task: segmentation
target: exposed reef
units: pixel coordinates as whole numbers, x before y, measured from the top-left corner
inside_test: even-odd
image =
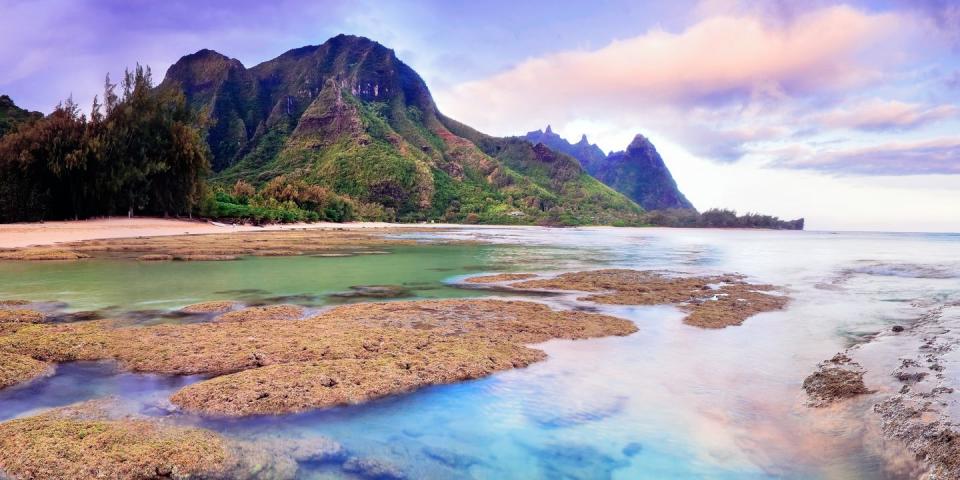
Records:
[[[180,312],[192,314],[201,314],[224,313],[233,310],[240,303],[233,301],[209,301],[185,306],[180,309]]]
[[[174,426],[156,420],[140,419],[116,419],[106,416],[96,402],[75,407],[54,410],[36,416],[12,420],[0,424],[0,475],[20,479],[129,478],[168,478],[225,477],[230,465],[232,453],[226,441],[217,434],[203,429]]]
[[[301,306],[282,304],[280,305],[271,305],[250,307],[226,313],[216,317],[216,321],[221,322],[267,321],[276,320],[288,320],[300,318],[304,315],[304,310]]]
[[[772,285],[747,283],[742,275],[698,276],[686,276],[670,275],[662,272],[619,269],[607,269],[567,273],[550,278],[531,279],[509,283],[508,287],[515,289],[537,289],[567,291],[594,292],[579,300],[603,304],[628,305],[643,305],[676,304],[687,313],[683,323],[704,328],[719,328],[742,324],[744,320],[759,313],[784,309],[790,298],[774,292],[779,288]],[[468,283],[490,283],[508,281],[500,276],[467,278]],[[533,274],[507,274],[512,275],[525,275],[529,279]]]
[[[956,392],[956,373],[949,370],[956,364],[951,353],[960,340],[958,303],[947,303],[927,309],[910,326],[896,325],[886,331],[871,336],[870,341],[890,340],[890,336],[897,335],[896,348],[889,353],[897,355],[896,367],[876,386],[883,387],[872,410],[879,415],[883,434],[904,443],[929,470],[924,478],[937,479],[960,478],[960,432],[957,428],[955,407],[960,399]],[[854,359],[867,344],[857,344],[836,355],[833,359],[821,363],[803,385],[810,397],[810,406],[822,406],[873,391],[866,388],[863,381],[864,371]],[[914,303],[918,307],[930,307],[925,302]],[[902,269],[897,269],[895,274],[899,275]]]
[[[637,330],[632,321],[579,311],[558,311],[534,302],[486,300],[426,300],[416,301],[344,305],[304,319],[302,307],[287,305],[253,307],[222,314],[211,322],[171,325],[131,326],[120,320],[97,320],[58,324],[23,324],[22,328],[0,335],[0,351],[45,362],[108,359],[118,361],[122,367],[134,371],[171,374],[202,374],[216,377],[184,388],[172,397],[174,403],[194,412],[229,416],[294,412],[348,403],[356,403],[432,385],[477,378],[502,370],[526,366],[545,357],[543,352],[524,345],[556,338],[580,339],[612,335],[627,335]]]
[[[816,407],[824,407],[838,401],[864,394],[872,393],[874,392],[866,387],[863,380],[864,372],[860,364],[850,359],[846,354],[839,353],[831,359],[820,363],[817,370],[805,379],[803,383],[803,388],[809,397],[809,405]]]
[[[45,362],[36,360],[28,356],[8,353],[4,352],[0,352],[0,389],[21,383],[46,375],[52,371],[51,365]]]
[[[516,281],[529,279],[537,277],[535,274],[527,273],[502,273],[498,274],[479,276],[467,278],[464,282],[471,283],[478,283],[478,284]]]
[[[88,478],[184,479],[193,478],[226,479],[253,479],[296,478],[301,463],[339,465],[344,471],[348,471],[346,451],[340,444],[324,437],[284,438],[261,435],[243,440],[235,440],[203,428],[179,425],[165,419],[118,413],[119,407],[111,398],[50,410],[34,416],[11,420],[0,424],[0,477],[18,479],[65,479]]]

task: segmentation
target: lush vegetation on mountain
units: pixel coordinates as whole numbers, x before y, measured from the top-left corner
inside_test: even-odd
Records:
[[[125,72],[120,95],[115,92],[116,86],[107,79],[102,104],[95,98],[89,119],[80,113],[76,104],[69,99],[45,118],[26,123],[0,138],[0,222],[84,217],[123,212],[141,212],[155,214],[191,214],[199,205],[204,195],[204,178],[208,171],[207,148],[195,123],[195,117],[178,90],[153,88],[149,70],[138,66],[134,72]]]
[[[30,123],[43,117],[43,114],[39,112],[32,112],[18,107],[8,95],[0,95],[0,137],[7,133],[12,131],[17,128],[20,124]]]

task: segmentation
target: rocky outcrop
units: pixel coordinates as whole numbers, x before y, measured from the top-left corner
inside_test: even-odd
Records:
[[[693,206],[679,190],[669,170],[651,142],[645,136],[637,135],[625,151],[615,152],[605,155],[597,145],[589,143],[584,134],[578,143],[572,144],[554,132],[548,124],[547,129],[528,132],[523,138],[534,144],[542,144],[553,150],[567,154],[577,159],[587,172],[605,184],[629,197],[647,210],[685,209],[694,210]]]

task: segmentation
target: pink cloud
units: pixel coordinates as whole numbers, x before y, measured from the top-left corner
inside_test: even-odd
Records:
[[[815,123],[830,128],[845,128],[865,130],[886,130],[915,128],[933,122],[957,116],[960,112],[960,108],[952,105],[944,105],[929,107],[914,103],[910,103],[893,100],[885,100],[876,99],[856,105],[851,108],[843,108],[817,115],[812,118]]]
[[[563,52],[529,60],[493,77],[466,83],[439,93],[441,107],[453,116],[483,127],[501,125],[504,118],[526,117],[533,108],[542,116],[552,115],[556,123],[571,117],[608,112],[612,109],[638,109],[653,106],[686,107],[760,98],[776,100],[814,92],[833,91],[857,86],[881,77],[881,65],[860,60],[862,54],[905,26],[895,14],[868,14],[843,5],[816,10],[798,16],[787,25],[777,27],[754,16],[722,16],[705,19],[678,33],[653,30],[639,36],[614,42],[598,50]]]
[[[840,149],[821,152],[801,149],[792,152],[782,151],[785,155],[774,164],[781,167],[822,171],[838,174],[877,175],[899,175],[960,174],[960,139],[951,137],[904,142],[892,142],[864,147]]]

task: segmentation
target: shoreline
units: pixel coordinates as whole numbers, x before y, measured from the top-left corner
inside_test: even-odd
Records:
[[[0,248],[7,249],[40,246],[46,246],[79,241],[144,237],[160,237],[165,236],[299,230],[355,230],[393,228],[448,228],[460,226],[456,224],[410,224],[379,222],[359,222],[339,223],[327,222],[280,224],[272,224],[264,226],[221,224],[205,220],[170,219],[151,217],[108,217],[95,219],[5,224],[0,224]]]
[[[170,236],[300,230],[349,230],[384,229],[442,229],[465,228],[475,229],[526,228],[532,229],[547,228],[600,229],[641,228],[653,231],[662,230],[697,231],[708,230],[774,232],[789,231],[772,229],[728,228],[724,229],[650,226],[640,227],[618,227],[606,225],[589,225],[574,227],[549,227],[534,225],[504,225],[437,223],[348,222],[344,223],[329,222],[270,224],[261,226],[228,224],[199,219],[185,219],[154,217],[105,217],[92,219],[0,224],[0,249],[12,249],[48,246],[81,241]]]

